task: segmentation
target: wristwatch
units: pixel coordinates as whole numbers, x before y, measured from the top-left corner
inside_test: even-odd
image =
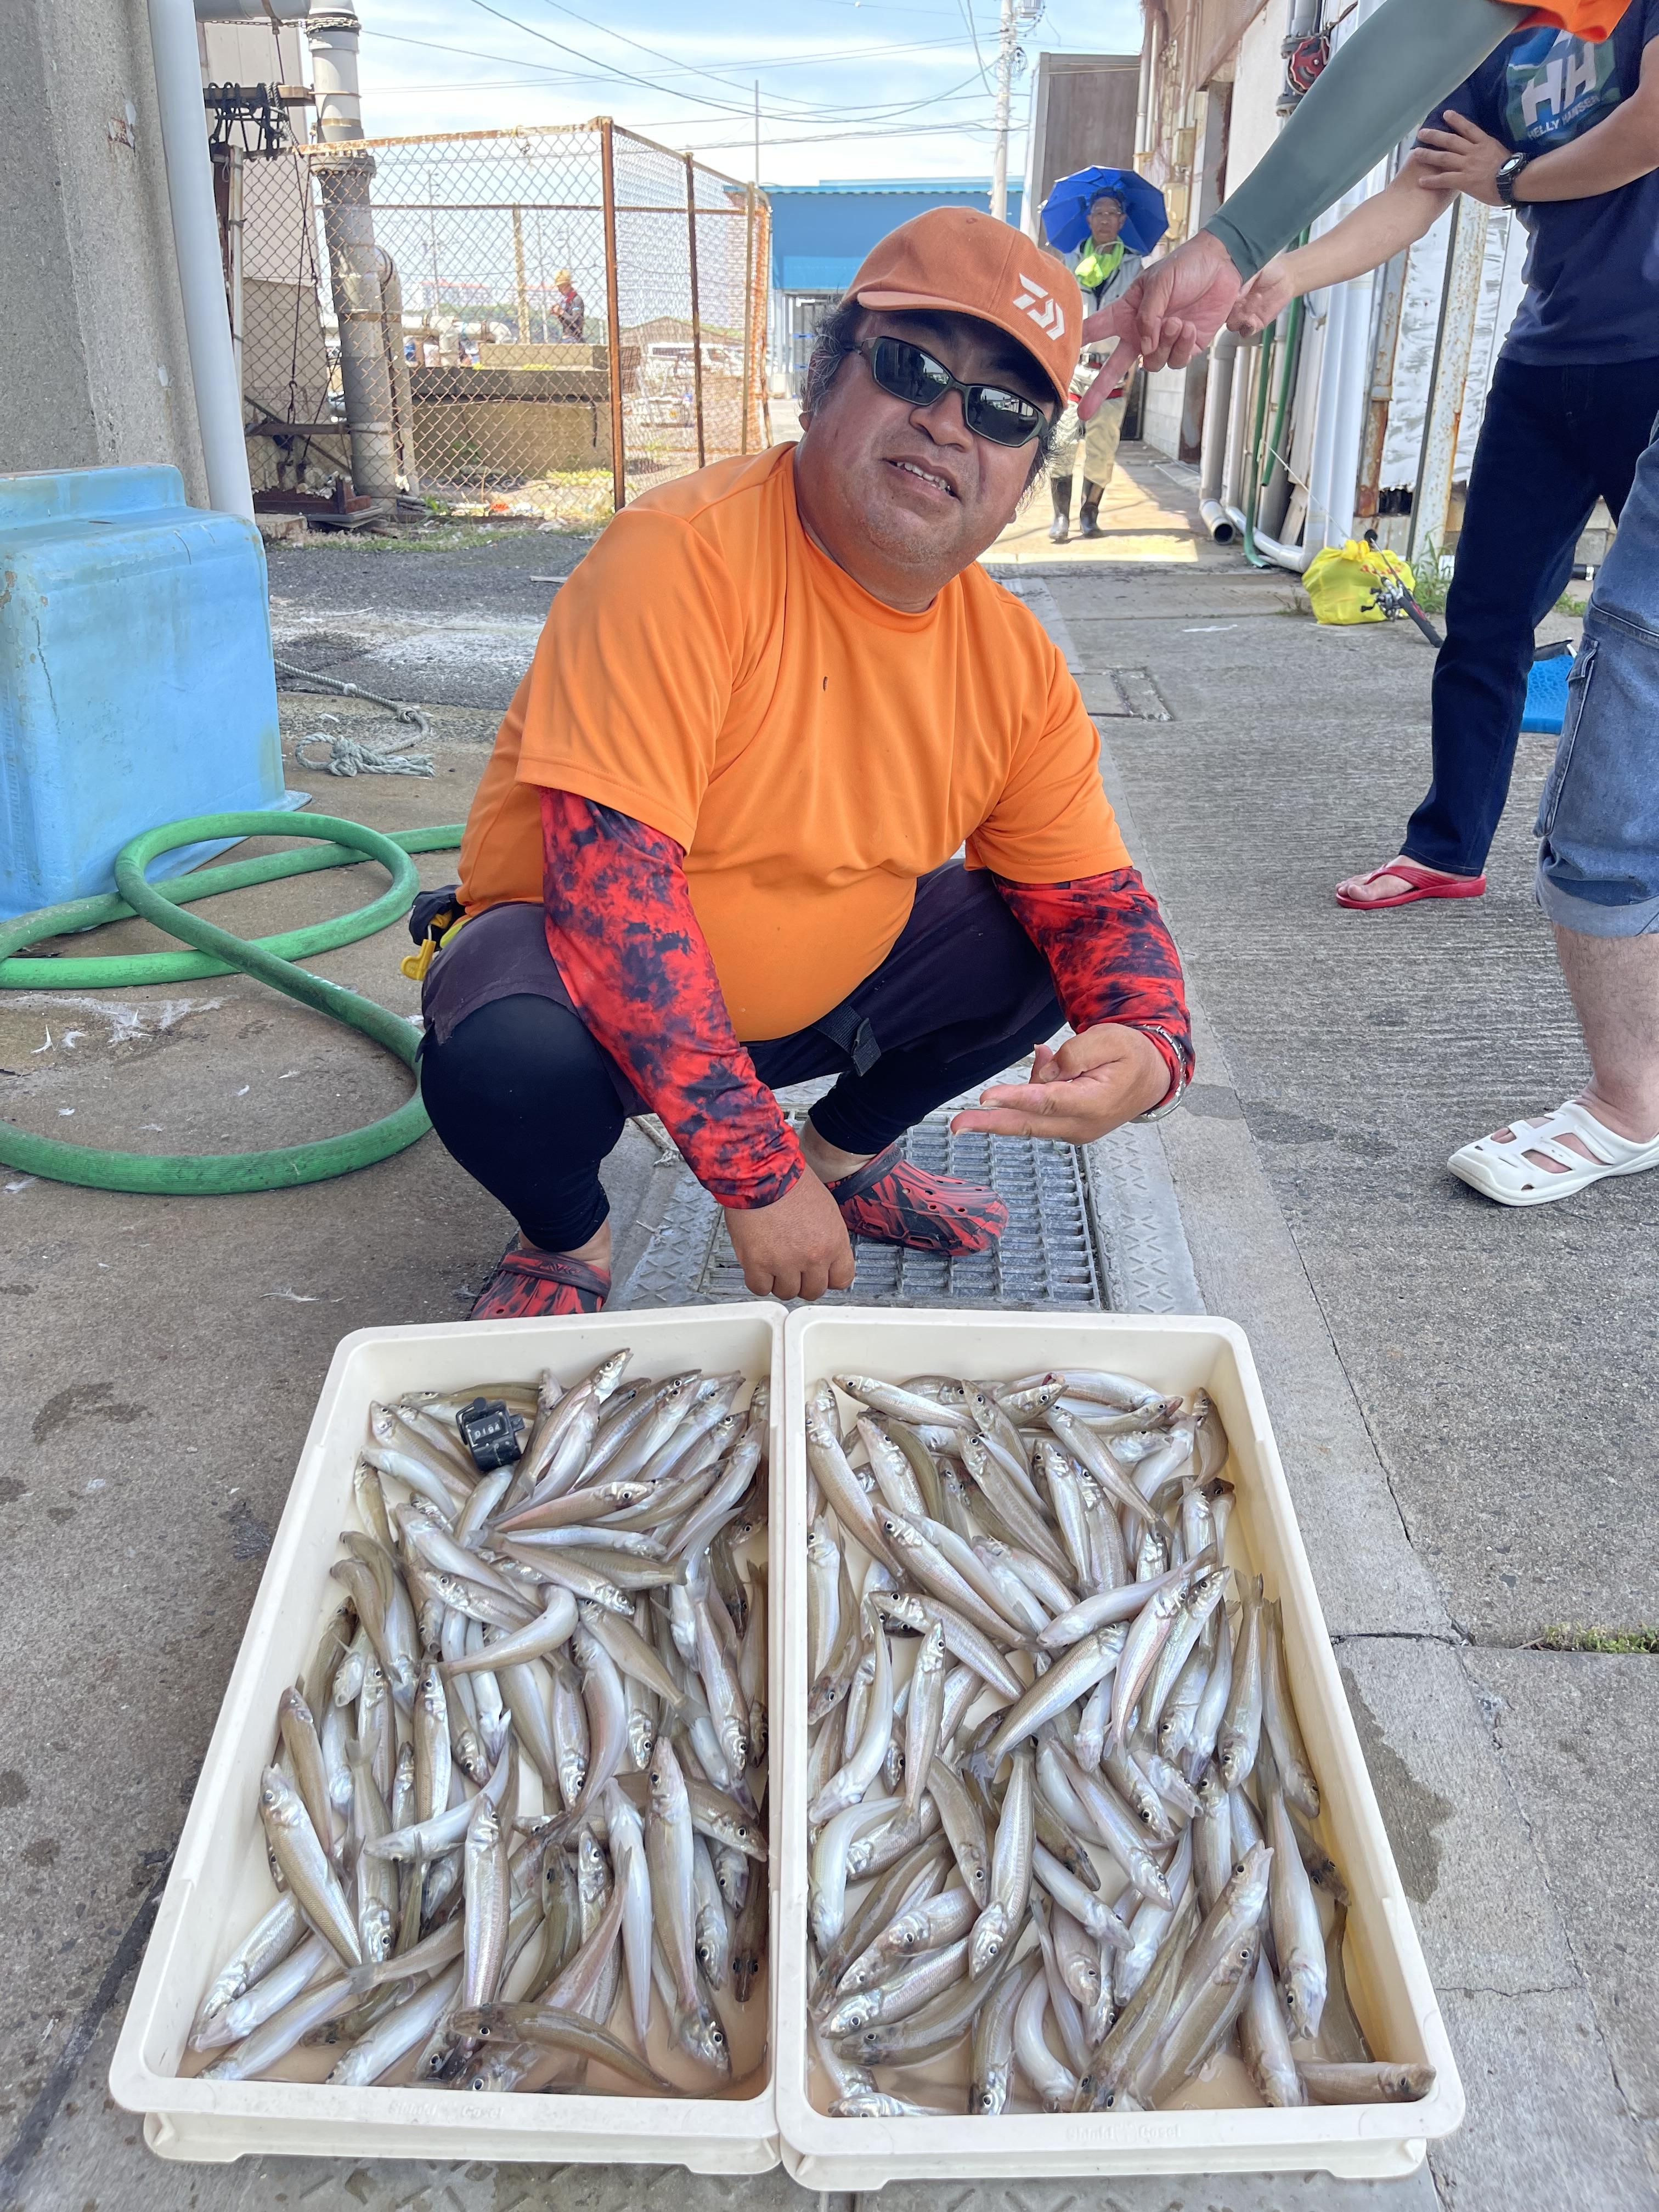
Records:
[[[1181,1102],[1188,1085],[1185,1055],[1177,1039],[1160,1024],[1150,1022],[1141,1022],[1129,1024],[1166,1046],[1173,1056],[1176,1070],[1173,1087],[1158,1105],[1134,1118],[1143,1122],[1158,1121],[1170,1115]]]
[[[1522,172],[1533,158],[1531,152],[1522,150],[1510,155],[1496,170],[1494,181],[1500,202],[1506,207],[1513,207],[1515,204],[1515,184]]]

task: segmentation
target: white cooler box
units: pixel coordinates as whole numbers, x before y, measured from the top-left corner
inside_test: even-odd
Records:
[[[1462,2088],[1343,1692],[1247,1340],[1235,1324],[1206,1318],[845,1308],[791,1313],[786,1331],[787,1475],[782,1528],[774,1537],[774,1592],[785,1626],[776,1728],[794,1754],[783,1764],[781,1911],[775,1988],[778,2121],[785,2165],[801,2184],[819,2190],[872,2191],[896,2179],[1322,2170],[1348,2177],[1407,2174],[1423,2160],[1427,2141],[1452,2132],[1463,2118]],[[831,2118],[806,2036],[807,1861],[804,1748],[806,1672],[805,1450],[800,1411],[813,1384],[838,1372],[891,1379],[939,1372],[999,1382],[1050,1368],[1094,1366],[1128,1373],[1173,1395],[1207,1389],[1228,1431],[1237,1504],[1227,1536],[1228,1562],[1263,1577],[1267,1596],[1282,1601],[1285,1644],[1298,1717],[1322,1793],[1317,1830],[1352,1891],[1346,1959],[1354,2012],[1377,2057],[1433,2065],[1437,2081],[1428,2099],[1413,2104],[1271,2109],[1256,2104],[1240,2066],[1224,2061],[1220,2080],[1190,2087],[1191,2108],[1091,2114],[856,2119]],[[1208,2100],[1231,2095],[1247,2100],[1227,2108]]]
[[[391,2158],[680,2164],[705,2173],[760,2172],[780,2159],[767,2028],[772,1964],[750,1998],[744,2041],[733,2032],[733,2094],[708,2099],[488,2094],[410,2086],[337,2087],[297,2081],[219,2082],[180,2074],[186,2038],[209,1978],[272,1901],[257,1802],[259,1774],[270,1757],[279,1694],[306,1669],[341,1590],[329,1577],[342,1528],[356,1524],[351,1479],[372,1403],[410,1392],[536,1376],[549,1366],[568,1383],[623,1343],[632,1346],[636,1372],[662,1376],[691,1366],[771,1379],[769,1526],[775,1527],[781,1504],[781,1306],[758,1303],[556,1320],[448,1324],[361,1331],[337,1347],[207,1754],[112,2065],[111,2091],[119,2104],[143,2115],[149,2148],[167,2158],[226,2161],[252,2152]],[[776,1885],[779,1790],[771,1789],[769,1879]],[[775,1681],[781,1623],[769,1607],[769,1675]],[[770,1943],[775,1952],[778,1908],[773,1894]]]

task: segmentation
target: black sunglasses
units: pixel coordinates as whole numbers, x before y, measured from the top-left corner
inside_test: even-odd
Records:
[[[889,335],[859,343],[852,349],[866,358],[875,384],[891,395],[922,409],[932,408],[952,391],[962,395],[963,417],[969,430],[989,441],[1012,448],[1037,438],[1048,421],[1039,405],[1008,390],[991,385],[963,382],[921,347]]]

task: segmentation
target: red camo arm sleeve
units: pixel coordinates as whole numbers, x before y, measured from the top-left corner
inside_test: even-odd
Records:
[[[1127,867],[1067,882],[1045,884],[1017,884],[996,878],[999,890],[1020,925],[1048,961],[1066,1017],[1077,1031],[1107,1022],[1141,1027],[1155,1024],[1177,1042],[1175,1053],[1155,1034],[1151,1038],[1170,1068],[1171,1082],[1191,1079],[1194,1063],[1180,958],[1158,907],[1134,867]]]
[[[544,788],[540,793],[544,848],[544,901],[549,946],[571,999],[593,1035],[658,1115],[700,1182],[724,1206],[745,1211],[774,1203],[806,1171],[798,1140],[733,1031],[713,962],[691,906],[680,847],[665,835],[614,809],[563,791]]]

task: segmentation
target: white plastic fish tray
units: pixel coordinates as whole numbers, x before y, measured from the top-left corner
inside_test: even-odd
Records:
[[[120,2105],[143,2116],[149,2148],[169,2159],[223,2162],[250,2154],[681,2165],[708,2174],[765,2172],[778,2162],[769,2006],[776,1982],[777,1905],[774,1891],[768,1970],[744,2011],[757,2017],[748,2051],[734,2039],[736,2094],[723,2098],[524,2095],[392,2086],[349,2087],[295,2081],[213,2081],[179,2072],[189,2027],[210,1974],[267,1907],[270,1893],[256,1805],[259,1772],[270,1757],[278,1696],[307,1667],[338,1589],[328,1578],[341,1528],[355,1522],[350,1478],[372,1403],[415,1389],[448,1389],[478,1381],[532,1380],[546,1367],[568,1382],[625,1343],[640,1373],[742,1369],[752,1382],[771,1377],[770,1524],[781,1510],[782,1307],[770,1302],[590,1317],[408,1327],[359,1331],[338,1345],[304,1448],[204,1763],[111,2068],[111,2091]],[[779,1791],[769,1790],[771,1879],[779,1865]],[[770,1607],[769,1674],[775,1681],[782,1624]]]
[[[1403,2176],[1421,2164],[1428,2142],[1455,2131],[1464,2115],[1462,2087],[1345,1698],[1248,1341],[1234,1323],[1207,1318],[847,1309],[790,1314],[786,1330],[787,1475],[781,1528],[773,1536],[773,1600],[785,1623],[775,1731],[793,1753],[781,1770],[783,1844],[773,1872],[779,1905],[775,2006],[778,2120],[786,2167],[802,2185],[825,2191],[872,2191],[899,2179],[1322,2170],[1343,2177]],[[1282,1601],[1285,1644],[1298,1717],[1323,1795],[1318,1832],[1352,1893],[1345,1955],[1353,2010],[1378,2057],[1432,2065],[1436,2085],[1419,2103],[1273,2109],[1255,2104],[1241,2067],[1219,2083],[1189,2085],[1186,2108],[1102,2114],[912,2117],[885,2120],[832,2118],[807,2042],[807,1841],[804,1715],[806,1693],[806,1461],[799,1412],[813,1384],[840,1371],[891,1379],[940,1371],[997,1381],[1052,1368],[1088,1366],[1128,1372],[1170,1394],[1207,1389],[1228,1431],[1237,1500],[1227,1540],[1229,1562],[1264,1577],[1267,1596]],[[1218,2108],[1214,2098],[1242,2095],[1245,2103]]]

